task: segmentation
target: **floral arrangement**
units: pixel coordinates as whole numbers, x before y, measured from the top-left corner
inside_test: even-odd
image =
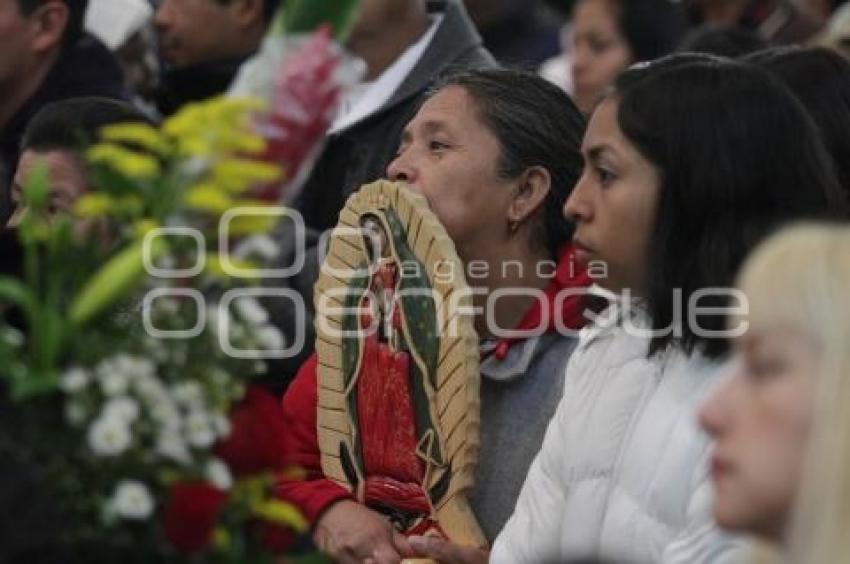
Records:
[[[293,471],[283,459],[286,437],[278,400],[250,382],[265,371],[264,359],[285,347],[284,339],[250,290],[258,286],[257,268],[277,252],[269,233],[281,216],[277,205],[324,134],[342,86],[339,52],[328,27],[307,36],[283,61],[270,99],[219,98],[187,107],[159,127],[136,124],[109,125],[86,153],[94,188],[77,202],[73,217],[46,218],[49,187],[46,172],[35,176],[23,190],[29,210],[17,229],[24,255],[24,279],[0,278],[0,304],[13,304],[24,320],[18,327],[4,320],[0,306],[0,388],[10,399],[0,412],[0,451],[36,468],[65,525],[57,535],[62,546],[81,561],[264,561],[294,549],[307,524],[294,508],[274,497],[274,480]],[[307,0],[290,2],[290,20],[313,5]],[[349,16],[354,2],[335,3]]]

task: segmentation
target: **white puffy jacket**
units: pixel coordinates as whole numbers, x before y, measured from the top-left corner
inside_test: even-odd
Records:
[[[687,564],[740,562],[743,557],[743,543],[719,532],[711,520],[711,488],[708,471],[709,440],[696,425],[696,406],[720,374],[720,366],[697,353],[689,357],[676,348],[647,360],[649,336],[629,334],[624,327],[647,328],[645,318],[639,314],[624,315],[619,307],[607,310],[608,323],[596,324],[585,329],[567,367],[563,397],[549,425],[542,447],[529,471],[514,512],[493,545],[490,562],[500,564],[562,562],[569,558],[596,557],[612,562]]]

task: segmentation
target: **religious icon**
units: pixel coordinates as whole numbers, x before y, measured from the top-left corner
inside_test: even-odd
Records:
[[[329,251],[316,290],[319,399],[318,428],[324,474],[351,490],[359,501],[384,515],[402,534],[438,534],[463,544],[482,546],[486,542],[466,501],[478,452],[479,386],[477,338],[472,323],[471,295],[464,281],[454,246],[423,198],[403,186],[382,181],[364,187],[349,199],[331,239]],[[454,277],[438,277],[439,267],[451,263]]]

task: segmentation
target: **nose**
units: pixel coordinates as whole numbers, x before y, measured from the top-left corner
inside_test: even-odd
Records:
[[[565,218],[576,223],[585,222],[589,221],[592,217],[592,205],[589,197],[587,193],[588,189],[584,173],[574,187],[570,195],[564,205],[563,212]]]
[[[573,44],[573,58],[571,64],[571,70],[573,79],[580,82],[586,73],[589,66],[589,59],[587,49],[583,46],[579,44]]]
[[[154,16],[154,24],[159,29],[165,28],[169,26],[172,18],[170,4],[170,0],[162,0],[156,9]]]
[[[715,438],[722,434],[728,423],[734,395],[733,389],[740,369],[740,360],[735,360],[721,380],[703,401],[698,411],[698,421],[701,427],[711,436]]]
[[[406,153],[403,151],[388,165],[386,173],[387,178],[393,181],[400,182],[405,182],[411,184],[415,183],[416,179],[415,167],[413,166],[409,157],[406,157]]]

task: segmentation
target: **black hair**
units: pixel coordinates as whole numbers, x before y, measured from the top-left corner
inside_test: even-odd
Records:
[[[30,121],[23,135],[21,143],[21,152],[29,149],[39,151],[62,150],[76,151],[95,141],[101,128],[110,124],[133,122],[152,124],[152,120],[131,104],[111,99],[96,97],[82,97],[58,101],[44,106]]]
[[[677,46],[687,29],[687,20],[680,5],[669,0],[610,0],[616,7],[619,28],[630,48],[635,61],[651,61],[672,52]]]
[[[850,193],[850,62],[836,52],[825,48],[808,48],[786,47],[765,50],[751,55],[744,60],[762,67],[782,81],[793,92],[806,108],[819,129],[826,147],[832,157],[840,183]]]
[[[285,5],[286,0],[263,0],[263,16],[266,23],[269,23],[274,17],[280,5]],[[215,0],[220,4],[228,4],[231,0]]]
[[[815,125],[798,100],[775,78],[763,70],[747,64],[708,55],[681,54],[629,69],[618,78],[613,95],[618,101],[618,126],[644,157],[659,169],[662,180],[655,224],[650,238],[647,305],[654,329],[668,328],[674,323],[674,292],[681,289],[685,315],[680,338],[669,333],[652,339],[649,354],[656,354],[675,342],[690,354],[695,348],[712,358],[720,357],[728,348],[728,340],[707,335],[704,331],[723,331],[726,321],[718,314],[700,315],[689,309],[694,295],[703,289],[732,287],[736,272],[747,253],[765,236],[786,221],[844,216],[847,204]],[[728,296],[711,295],[699,300],[700,308],[727,307]]]
[[[705,53],[732,58],[737,58],[770,47],[770,43],[754,31],[746,28],[733,26],[720,26],[707,24],[699,27],[690,32],[681,42],[677,51],[682,52],[690,52]]]
[[[483,70],[466,70],[450,73],[441,79],[431,93],[450,86],[462,87],[474,100],[483,122],[499,141],[501,153],[498,165],[498,175],[508,179],[517,178],[530,167],[541,166],[547,170],[551,178],[551,187],[542,206],[543,219],[533,239],[542,243],[552,256],[556,256],[560,247],[571,239],[574,225],[563,217],[562,209],[582,171],[581,143],[586,124],[583,116],[571,100],[561,89],[536,75],[525,71],[502,69]]]
[[[63,0],[67,7],[69,12],[68,19],[65,30],[63,34],[63,45],[70,46],[77,42],[83,33],[85,13],[88,7],[88,0]],[[44,4],[47,0],[17,0],[18,6],[21,13],[25,15],[30,15],[39,7]]]

